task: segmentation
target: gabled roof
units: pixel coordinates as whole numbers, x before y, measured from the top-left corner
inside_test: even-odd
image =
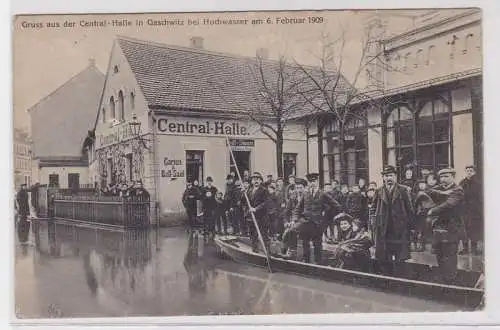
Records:
[[[262,113],[269,109],[263,98],[258,63],[255,57],[246,57],[215,52],[202,49],[174,46],[124,37],[118,37],[117,41],[126,58],[150,108],[163,109],[171,109],[194,110],[211,112],[244,113],[258,109]],[[274,82],[278,71],[279,61],[263,60],[262,68],[267,81]],[[301,78],[299,70],[293,65],[289,63],[284,71],[288,74],[294,74],[298,77],[292,80],[304,79],[304,73]],[[304,105],[294,110],[294,118],[300,113],[306,114],[313,111],[311,106]],[[309,70],[318,72],[319,68],[304,66]],[[302,102],[295,95],[293,102]]]
[[[70,156],[79,157],[81,153],[81,147],[89,129],[92,129],[94,125],[95,115],[104,82],[104,74],[97,69],[92,61],[89,66],[59,87],[28,110],[31,118],[31,127],[33,143],[33,154],[35,158],[46,157],[59,157]]]

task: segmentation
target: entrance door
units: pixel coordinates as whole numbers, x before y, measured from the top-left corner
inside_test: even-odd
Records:
[[[199,180],[200,186],[203,185],[203,172],[204,166],[203,161],[204,155],[204,151],[188,150],[186,152],[186,176],[187,180],[192,180],[190,181]]]
[[[233,152],[235,163],[234,163],[232,158],[230,154],[230,158],[231,159],[230,166],[230,172],[238,173],[237,172],[235,167],[237,166],[241,176],[243,176],[244,171],[247,170],[250,172],[250,156],[251,152],[249,151],[233,151]]]

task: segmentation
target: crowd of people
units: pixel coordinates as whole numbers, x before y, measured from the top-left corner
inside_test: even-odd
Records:
[[[329,264],[335,267],[354,266],[363,267],[371,256],[370,247],[374,246],[375,258],[394,264],[409,259],[411,251],[425,251],[430,245],[445,276],[453,277],[456,271],[458,246],[461,239],[464,252],[478,253],[478,242],[482,240],[483,223],[482,186],[473,166],[466,166],[467,177],[459,183],[455,182],[455,170],[451,168],[443,169],[436,173],[423,169],[417,174],[415,168],[407,166],[404,178],[398,182],[396,169],[389,165],[384,167],[382,173],[383,185],[379,188],[375,182],[368,182],[362,178],[354,185],[350,187],[335,180],[320,187],[318,174],[308,174],[305,179],[289,176],[286,184],[283,178],[273,179],[272,175],[268,175],[266,181],[258,171],[252,174],[245,170],[241,181],[233,172],[227,175],[223,192],[216,188],[211,177],[206,177],[206,186],[201,186],[197,180],[188,181],[182,199],[188,218],[188,225],[190,229],[202,224],[207,240],[218,234],[228,234],[250,236],[254,252],[259,251],[259,237],[255,222],[267,248],[272,240],[281,241],[282,250],[280,256],[284,258],[297,258],[297,244],[302,240],[303,262],[311,262],[311,242],[313,247],[314,261],[318,264]],[[332,244],[334,258],[323,258],[323,243]]]
[[[124,181],[116,183],[110,183],[99,188],[99,187],[96,183],[95,187],[96,193],[102,196],[130,197],[141,197],[145,199],[149,199],[150,195],[148,191],[143,186],[142,180],[131,181],[130,185]]]

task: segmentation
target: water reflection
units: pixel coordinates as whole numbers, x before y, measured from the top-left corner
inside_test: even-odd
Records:
[[[17,232],[18,240],[20,244],[21,255],[25,258],[28,254],[28,243],[30,231],[30,222],[26,221],[19,221],[16,226],[17,226]]]
[[[65,302],[64,315],[80,315],[85,311],[89,317],[98,310],[100,316],[157,316],[180,315],[300,313],[365,312],[379,311],[386,312],[433,310],[438,311],[449,311],[457,308],[415,299],[311,279],[288,274],[268,274],[266,270],[218,259],[214,246],[204,242],[202,237],[194,233],[188,236],[180,230],[170,229],[155,231],[128,232],[79,227],[43,222],[35,222],[32,229],[37,253],[45,258],[44,265],[36,258],[35,276],[38,280],[39,293],[26,299],[37,299],[45,303]],[[56,280],[62,284],[53,285]],[[23,281],[22,274],[17,280]]]

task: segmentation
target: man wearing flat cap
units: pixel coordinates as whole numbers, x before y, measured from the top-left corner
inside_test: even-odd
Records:
[[[463,206],[464,196],[463,188],[455,183],[455,170],[451,168],[446,168],[439,171],[438,174],[440,181],[440,185],[433,189],[429,190],[429,194],[432,198],[436,205],[428,211],[428,216],[436,220],[432,223],[433,233],[433,245],[441,275],[445,281],[449,282],[453,281],[456,275],[457,267],[457,257],[458,243],[460,238],[461,218],[461,211]]]
[[[411,227],[414,222],[414,213],[411,195],[408,187],[401,185],[397,182],[397,173],[395,168],[390,165],[386,165],[381,173],[383,177],[383,186],[377,189],[375,193],[375,217],[373,227],[373,235],[375,243],[375,257],[389,267],[385,271],[391,273],[395,263],[403,262],[410,258],[410,231]]]
[[[483,189],[481,180],[477,177],[475,168],[472,164],[465,167],[466,177],[458,184],[464,189],[464,209],[465,231],[466,240],[464,243],[464,248],[463,253],[468,253],[468,240],[471,240],[471,253],[477,254],[477,242],[483,240],[484,227],[483,208]]]
[[[304,262],[310,262],[310,242],[312,241],[314,248],[314,259],[317,264],[322,264],[322,242],[324,219],[325,212],[330,209],[336,209],[338,214],[342,208],[337,201],[328,197],[324,192],[320,190],[318,180],[320,174],[312,173],[306,176],[309,188],[304,192],[302,197],[299,201],[295,213],[295,218],[301,223],[298,230],[303,243]]]
[[[248,196],[251,208],[248,210],[254,214],[262,237],[267,248],[269,245],[269,220],[267,214],[267,204],[269,196],[268,190],[263,185],[263,176],[258,172],[254,172],[251,176],[252,185],[248,192]],[[258,246],[259,242],[258,233],[253,221],[249,224],[250,236],[252,243],[252,248],[253,252],[258,252]]]

